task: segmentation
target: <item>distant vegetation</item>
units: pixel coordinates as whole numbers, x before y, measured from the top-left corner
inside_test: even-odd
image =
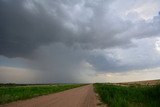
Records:
[[[12,84],[1,84],[0,87],[0,104],[2,104],[18,100],[21,100],[30,98],[38,96],[47,94],[54,93],[62,91],[73,88],[78,87],[83,85],[81,84],[60,84],[50,85],[52,84],[48,85],[29,85],[21,84],[23,85],[18,84],[20,85]]]
[[[109,84],[102,84],[96,83],[95,85],[94,83],[95,90],[99,95],[102,101],[102,102],[106,103],[109,107],[160,107],[160,85],[147,86],[143,85],[133,85],[133,84],[129,86],[124,86]]]

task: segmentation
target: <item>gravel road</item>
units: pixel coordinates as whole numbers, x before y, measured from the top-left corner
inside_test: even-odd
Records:
[[[42,96],[26,100],[14,102],[8,104],[2,105],[0,105],[0,107],[96,107],[96,102],[97,104],[96,97],[96,96],[93,90],[93,85],[87,85],[80,87],[76,88],[61,92],[47,95]]]

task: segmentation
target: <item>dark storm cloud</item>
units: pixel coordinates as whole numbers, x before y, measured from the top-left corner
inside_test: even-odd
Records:
[[[158,62],[156,62],[152,61],[152,63],[148,62],[149,63],[145,62],[145,64],[142,60],[141,64],[136,64],[133,59],[133,63],[135,64],[127,64],[123,65],[120,63],[122,63],[120,59],[116,59],[116,56],[115,58],[107,56],[104,56],[103,54],[99,54],[101,55],[93,56],[91,55],[86,58],[89,63],[94,67],[97,72],[123,72],[133,70],[140,70],[146,68],[144,69],[158,67],[160,63]],[[151,59],[146,59],[146,61],[150,60]],[[137,57],[136,54],[135,57]]]
[[[109,71],[112,72],[110,71],[115,71],[119,70],[120,66],[118,68],[118,65],[119,61],[115,59],[108,57],[103,56],[105,55],[98,55],[96,56],[90,56],[90,58],[88,58],[88,62],[92,65],[93,65],[97,72],[98,71],[102,71],[100,72]]]
[[[131,45],[131,38],[141,38],[155,35],[159,33],[160,27],[158,29],[159,23],[159,16],[155,17],[151,23],[147,23],[143,22],[133,23],[130,21],[125,21],[110,10],[110,4],[112,4],[112,1],[82,1],[84,0],[78,1],[51,1],[47,0],[43,1],[31,0],[18,0],[14,1],[8,0],[0,0],[0,16],[1,14],[0,20],[1,24],[0,25],[0,54],[10,57],[14,57],[19,56],[23,57],[32,54],[33,51],[40,46],[47,45],[51,43],[61,42],[68,46],[79,46],[84,49],[96,49],[100,48],[102,49],[116,47],[125,47]],[[139,32],[139,28],[145,28]]]
[[[35,8],[37,8],[37,13],[32,12],[32,10],[28,10],[24,7],[24,3],[27,2],[26,0],[18,0],[16,1],[0,1],[0,16],[1,14],[0,20],[1,24],[0,25],[0,54],[3,55],[11,57],[20,56],[25,56],[30,53],[39,46],[43,45],[48,44],[51,42],[58,41],[65,33],[69,35],[71,34],[66,31],[66,30],[62,28],[60,22],[58,22],[58,20],[55,21],[53,16],[53,20],[50,18],[52,18],[45,10],[41,5],[33,1],[28,1],[34,4]]]
[[[73,82],[84,81],[96,72],[119,72],[137,69],[143,69],[157,66],[159,60],[153,60],[149,63],[145,63],[153,59],[158,59],[159,57],[156,53],[149,55],[143,53],[143,49],[151,49],[154,47],[144,47],[145,42],[138,45],[140,38],[141,39],[160,36],[160,15],[152,16],[151,20],[146,20],[138,16],[142,14],[137,12],[135,16],[128,19],[128,15],[134,13],[136,8],[140,9],[143,2],[134,1],[133,6],[127,1],[124,3],[117,3],[117,1],[105,0],[34,0],[0,0],[0,53],[1,65],[5,65],[4,61],[6,60],[9,65],[17,62],[19,63],[23,62],[39,76],[39,80],[43,80],[47,82],[52,82],[53,80],[57,82]],[[135,50],[128,50],[133,48],[133,46],[143,46]],[[30,61],[19,60],[22,58],[26,59]],[[133,40],[139,41],[138,43],[134,43]],[[110,50],[113,51],[112,53],[105,50]],[[115,56],[114,49],[117,50]],[[148,54],[150,51],[144,50]],[[114,55],[110,58],[110,54]],[[147,42],[151,42],[148,39]],[[137,50],[140,53],[136,53]],[[7,57],[13,57],[11,58],[5,58]],[[144,56],[140,54],[144,54]]]
[[[91,2],[90,3],[86,2],[72,2],[63,1],[65,2],[55,1],[31,1],[25,0],[9,1],[11,0],[5,1],[0,0],[0,16],[1,14],[0,23],[1,21],[0,28],[0,54],[10,57],[14,57],[19,56],[23,57],[28,55],[32,53],[37,47],[51,43],[57,42],[61,42],[69,46],[74,45],[79,46],[86,49],[103,48],[116,46],[125,44],[126,45],[128,41],[121,40],[115,38],[115,34],[124,30],[115,26],[110,26],[110,24],[115,23],[116,19],[111,22],[107,20],[111,20],[107,15],[107,19],[104,18],[105,11],[104,6],[104,1],[99,3],[95,2],[95,4]],[[73,14],[75,12],[71,10],[74,9],[80,9],[76,11],[74,11],[78,13]],[[127,24],[123,26],[127,29]],[[102,21],[106,20],[106,24]],[[91,14],[88,17],[87,14]],[[102,8],[99,7],[102,6]]]

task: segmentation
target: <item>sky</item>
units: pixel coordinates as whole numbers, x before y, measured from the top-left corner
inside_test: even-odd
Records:
[[[105,82],[120,82],[135,81],[156,79],[160,79],[160,0],[0,0],[0,83],[82,83]]]

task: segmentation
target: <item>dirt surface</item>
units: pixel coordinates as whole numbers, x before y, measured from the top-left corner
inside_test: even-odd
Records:
[[[61,92],[53,94],[51,94],[34,98],[26,100],[14,102],[8,104],[2,105],[0,105],[0,107],[96,107],[97,103],[96,96],[93,90],[93,86],[91,85],[87,85],[85,86],[84,86],[76,88]]]

